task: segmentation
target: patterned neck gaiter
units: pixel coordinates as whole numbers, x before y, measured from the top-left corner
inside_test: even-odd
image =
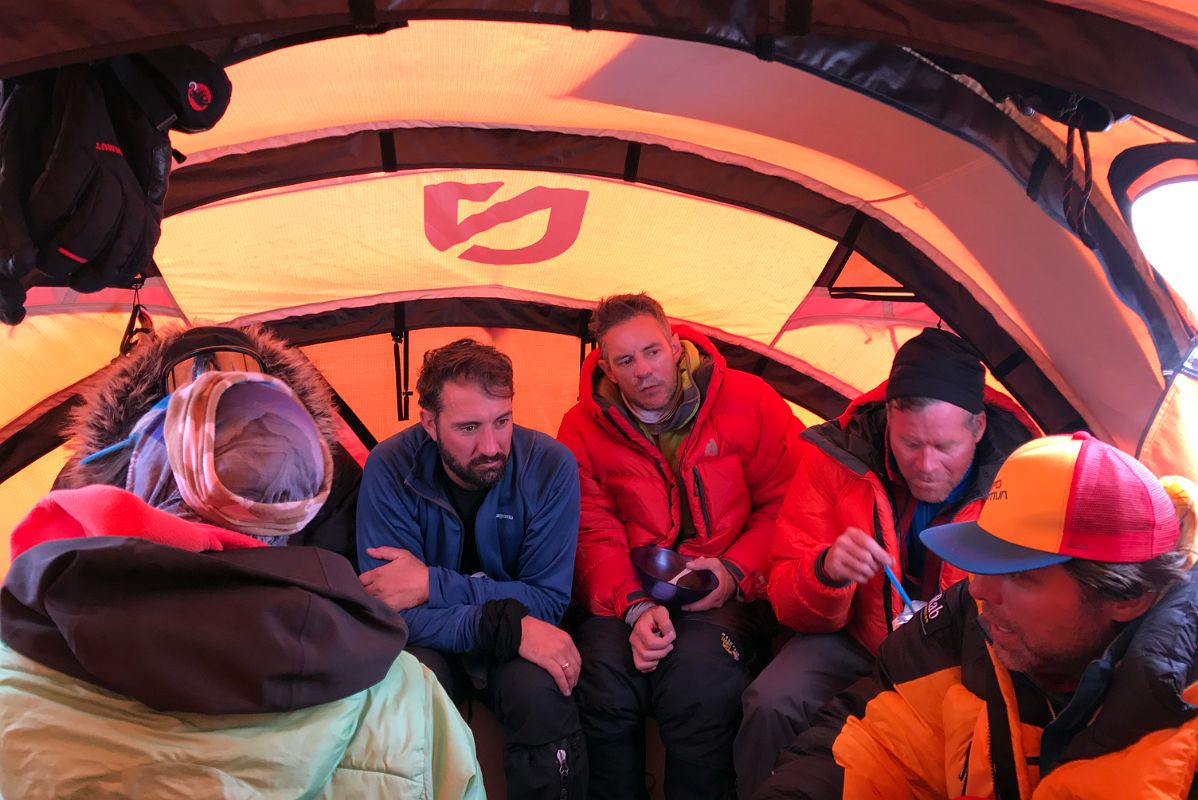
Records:
[[[155,507],[269,540],[298,532],[314,517],[328,497],[332,478],[332,456],[312,417],[286,384],[268,375],[239,372],[207,372],[163,400],[139,421],[131,438],[135,440],[125,487]]]

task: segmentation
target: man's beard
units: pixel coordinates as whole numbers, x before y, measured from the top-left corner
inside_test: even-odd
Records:
[[[508,457],[507,453],[499,453],[494,456],[480,456],[473,459],[467,464],[463,464],[444,449],[438,441],[437,447],[445,469],[470,489],[482,489],[489,488],[497,483],[504,473]]]

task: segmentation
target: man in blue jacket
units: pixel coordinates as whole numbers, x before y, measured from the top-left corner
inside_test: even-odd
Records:
[[[421,422],[377,445],[366,463],[358,505],[358,557],[364,589],[400,613],[409,626],[409,650],[435,673],[452,696],[472,682],[481,686],[505,733],[504,763],[509,798],[583,797],[587,778],[586,753],[572,692],[582,666],[570,636],[558,627],[570,596],[580,505],[577,465],[569,450],[548,435],[512,424],[513,375],[509,357],[492,347],[464,338],[426,354],[417,385]]]

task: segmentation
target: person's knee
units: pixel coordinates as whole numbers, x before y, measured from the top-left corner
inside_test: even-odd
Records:
[[[730,747],[741,717],[741,698],[748,677],[744,672],[724,667],[718,669],[707,659],[692,657],[685,663],[676,665],[657,686],[655,709],[663,741],[671,752],[693,761],[730,758]]]
[[[671,715],[696,713],[703,718],[728,720],[733,721],[740,717],[742,698],[749,677],[744,671],[722,665],[713,664],[710,659],[692,657],[672,669],[667,679],[662,681],[657,692],[657,708]]]
[[[531,745],[541,744],[562,739],[581,730],[578,711],[574,696],[563,695],[550,675],[535,664],[518,658],[493,671],[494,689],[494,702],[496,714],[504,728],[509,742]]]
[[[780,680],[767,669],[745,689],[741,699],[743,715],[746,725],[756,720],[775,718],[783,714],[784,709],[790,709],[793,704],[794,687]]]

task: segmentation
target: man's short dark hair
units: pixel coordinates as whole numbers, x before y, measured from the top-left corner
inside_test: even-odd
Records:
[[[600,342],[602,336],[612,328],[640,315],[646,315],[654,318],[668,335],[671,330],[669,322],[660,303],[648,295],[643,293],[614,295],[601,299],[593,314],[590,326],[590,333],[595,342]]]
[[[1177,583],[1187,581],[1189,577],[1189,570],[1186,565],[1188,554],[1179,550],[1173,550],[1143,562],[1104,562],[1081,559],[1073,559],[1064,563],[1063,567],[1083,586],[1099,598],[1118,600],[1133,600],[1150,591],[1163,593]]]
[[[493,346],[483,344],[473,339],[464,338],[425,353],[417,383],[418,401],[421,407],[437,415],[441,409],[441,393],[444,383],[449,380],[476,385],[489,395],[496,398],[510,398],[514,396],[513,370],[511,359]]]

